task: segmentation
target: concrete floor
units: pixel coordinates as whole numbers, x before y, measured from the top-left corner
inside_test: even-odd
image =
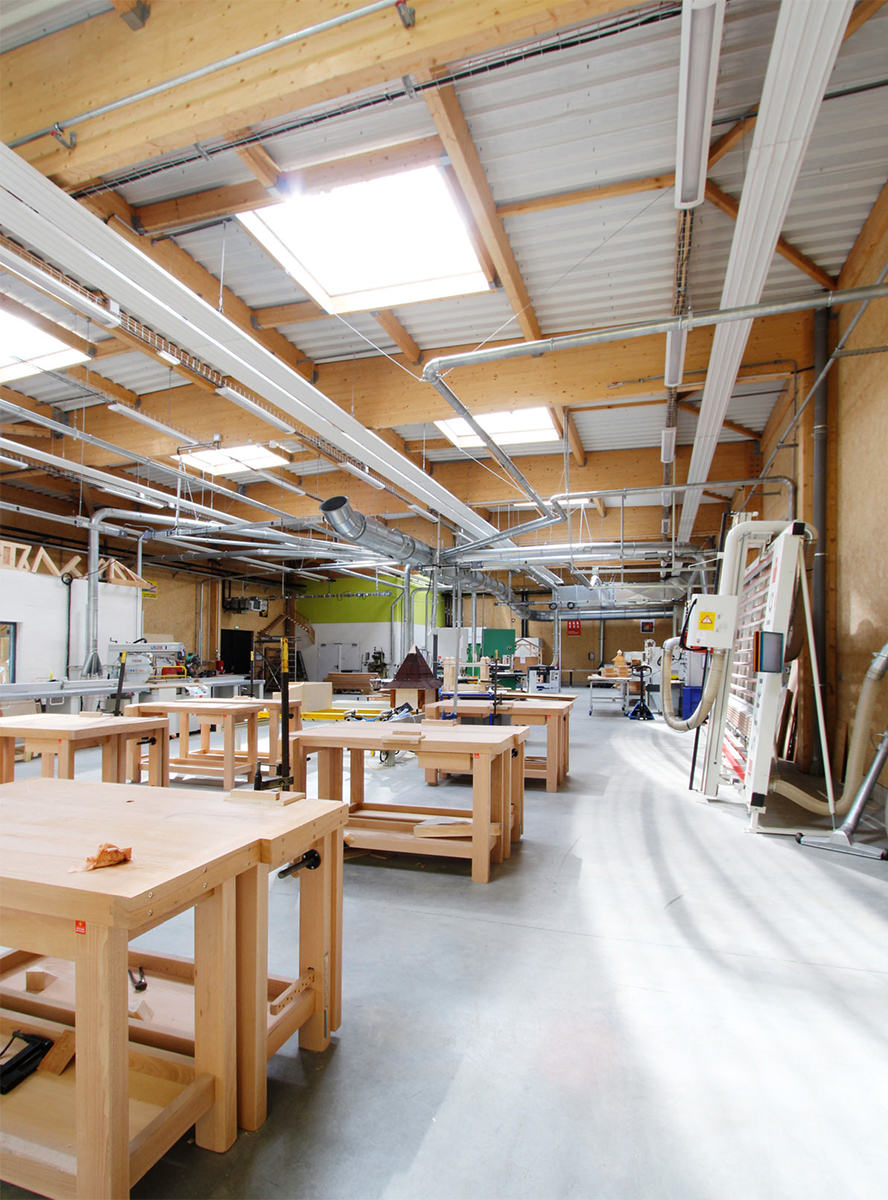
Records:
[[[888,1162],[888,865],[799,847],[792,839],[745,834],[745,811],[731,803],[705,804],[686,790],[691,739],[655,723],[628,722],[613,705],[598,705],[590,718],[582,695],[572,719],[571,780],[557,795],[528,785],[524,842],[486,885],[470,883],[468,864],[372,855],[350,860],[345,867],[343,1025],[326,1054],[300,1053],[294,1038],[269,1063],[269,1120],[257,1134],[241,1134],[229,1154],[216,1156],[183,1139],[135,1186],[134,1197],[305,1197],[314,1200],[443,1200],[503,1197],[645,1200],[874,1200],[885,1195]],[[270,968],[286,974],[297,950],[296,883],[272,881]],[[414,765],[368,771],[368,799],[428,795]],[[182,917],[144,939],[172,951],[189,950],[190,924]],[[436,803],[470,803],[467,783],[453,780],[434,794]]]

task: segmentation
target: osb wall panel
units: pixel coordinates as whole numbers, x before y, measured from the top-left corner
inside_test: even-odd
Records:
[[[837,419],[837,583],[838,732],[840,739],[853,721],[860,684],[873,656],[888,640],[888,568],[886,562],[885,514],[888,507],[888,356],[884,352],[840,359],[838,369],[839,401]],[[883,346],[888,342],[888,300],[871,303],[849,339],[848,349]],[[858,283],[872,284],[888,259],[888,230],[884,232]],[[878,734],[888,726],[888,679],[882,686],[869,733]],[[839,328],[842,333],[857,310],[853,305],[840,308]]]

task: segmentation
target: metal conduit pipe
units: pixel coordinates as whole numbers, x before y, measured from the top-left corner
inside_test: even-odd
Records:
[[[595,491],[577,491],[561,493],[551,497],[552,501],[566,501],[578,499],[590,499],[611,497],[617,494],[628,495],[643,494],[682,493],[700,485],[685,484],[648,485],[623,489],[603,489]],[[760,477],[720,481],[707,481],[706,486],[710,488],[735,488],[775,482],[787,490],[787,522],[795,519],[796,497],[796,484],[790,477],[779,475],[765,477]]]
[[[511,548],[494,548],[479,551],[472,556],[474,561],[522,566],[550,562],[560,563],[578,559],[609,561],[616,559],[615,542],[581,542],[577,543],[547,543],[543,545]],[[624,554],[627,559],[659,561],[670,556],[673,547],[667,542],[626,542],[624,546]],[[698,559],[703,552],[698,548],[686,542],[675,546],[676,556],[685,559]]]
[[[49,429],[58,434],[112,453],[120,456],[134,464],[162,470],[177,480],[181,480],[182,472],[178,469],[134,453],[130,450],[43,415],[14,404],[4,399],[0,399],[0,410]],[[209,480],[203,479],[200,484],[202,488],[269,513],[278,518],[291,519],[293,515],[265,503],[236,493]],[[218,522],[226,519],[219,511],[199,506],[195,502],[183,500],[166,493],[155,493],[156,497],[169,503],[183,504],[191,508],[209,512]],[[146,493],[154,491],[146,485],[139,485],[134,480],[132,486]],[[37,452],[20,449],[20,453],[36,458]],[[189,482],[194,478],[187,475]]]
[[[15,148],[56,132],[69,129],[76,125],[163,93],[172,88],[190,83],[252,59],[354,20],[389,8],[398,7],[396,0],[377,0],[371,3],[306,27],[183,74],[61,121],[54,126],[46,127],[15,139],[10,145]]]
[[[89,521],[87,574],[86,637],[88,651],[82,673],[84,677],[94,677],[103,674],[103,667],[98,651],[98,622],[99,618],[98,597],[99,543],[100,534],[107,519],[123,517],[160,525],[177,525],[183,523],[181,518],[169,517],[164,515],[143,513],[135,514],[126,510],[111,508],[104,508],[96,511]]]
[[[618,619],[623,620],[649,620],[666,619],[672,616],[672,606],[668,608],[655,608],[645,607],[631,608],[595,609],[579,607],[571,610],[562,609],[557,612],[549,609],[525,609],[522,613],[528,621],[543,622],[552,622],[557,615],[562,619],[575,619],[602,621]]]
[[[480,350],[436,357],[428,362],[423,369],[423,378],[431,384],[444,373],[457,367],[529,356],[537,357],[546,353],[679,330],[685,330],[760,317],[866,301],[888,296],[888,283],[821,293],[803,298],[748,305],[727,309],[705,311],[640,323],[629,324],[591,331],[501,346],[486,347]]]
[[[524,534],[550,526],[561,521],[563,517],[556,515],[549,515],[500,532],[496,534],[467,543],[463,543],[456,547],[442,552],[440,558],[442,562],[450,561],[476,549],[485,547],[500,541],[520,536]]]
[[[828,338],[829,316],[826,310],[819,308],[815,314],[814,337],[814,372],[819,381],[814,394],[813,433],[813,524],[822,534],[814,548],[811,598],[814,645],[820,681],[821,700],[825,695],[826,649],[826,551],[827,387],[824,369],[828,356]],[[824,765],[819,739],[814,739],[811,758],[811,774],[823,775]]]

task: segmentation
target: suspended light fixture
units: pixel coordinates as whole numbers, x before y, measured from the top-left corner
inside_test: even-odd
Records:
[[[678,388],[682,383],[688,331],[685,327],[668,331],[666,337],[666,347],[664,373],[664,383],[667,388]]]
[[[180,444],[196,444],[194,439],[139,410],[123,403],[115,402],[107,406],[108,411],[124,416],[151,428],[175,440]]]
[[[217,394],[230,400],[245,410],[283,431],[291,434],[295,432],[291,423],[284,420],[261,405],[229,385],[222,385],[215,389]]]
[[[725,0],[683,0],[681,34],[675,186],[675,207],[679,209],[695,207],[703,202],[708,161],[709,145],[725,5]]]
[[[670,426],[665,428],[661,432],[661,462],[665,464],[673,463],[675,456],[676,440],[677,430],[675,426]]]
[[[363,482],[378,490],[385,490],[385,484],[381,481],[362,468],[346,461],[339,461],[338,465],[340,469],[347,471]]]

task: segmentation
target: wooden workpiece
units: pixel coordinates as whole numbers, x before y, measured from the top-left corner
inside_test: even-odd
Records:
[[[59,778],[70,779],[74,777],[76,750],[101,746],[103,781],[123,783],[127,777],[127,759],[140,742],[146,742],[149,783],[153,786],[167,786],[169,770],[169,724],[162,714],[140,717],[136,714],[119,717],[104,713],[88,714],[64,714],[39,713],[0,718],[0,782],[11,782],[14,777],[14,750],[16,737],[24,740],[26,752],[40,754],[42,758],[42,774],[46,777],[54,776],[56,759]]]
[[[545,779],[547,791],[556,791],[569,773],[569,720],[575,699],[571,697],[555,699],[548,696],[535,695],[525,698],[516,697],[496,700],[496,713],[526,726],[546,726],[546,752],[545,757],[526,755],[524,773],[525,779]],[[492,699],[458,700],[456,710],[458,720],[465,718],[485,719],[493,716],[494,708]],[[427,717],[439,719],[454,711],[453,699],[427,704],[425,711]]]
[[[511,842],[520,839],[523,821],[524,743],[528,734],[525,726],[474,727],[353,722],[305,728],[291,737],[294,788],[306,791],[307,755],[318,753],[318,794],[337,801],[342,797],[344,752],[348,751],[350,767],[350,806],[344,842],[351,847],[470,858],[473,882],[489,882],[491,861],[498,863],[511,853]],[[472,810],[408,805],[364,803],[364,751],[410,751],[416,755],[417,765],[428,773],[471,774],[473,782]],[[471,821],[471,835],[427,837],[415,827],[432,817],[450,817]]]
[[[172,773],[221,779],[225,791],[234,789],[236,776],[247,776],[251,781],[259,761],[278,762],[280,701],[249,698],[219,699],[197,698],[145,702],[126,706],[126,715],[159,715],[178,718],[179,754],[169,760]],[[258,752],[258,713],[269,710],[269,750],[267,754]],[[199,724],[201,739],[200,749],[190,750],[189,730],[192,719]],[[210,749],[211,725],[221,730],[223,744],[221,749]],[[241,724],[246,726],[246,748],[240,751],[236,744],[236,727]],[[291,709],[294,729],[301,727],[300,706],[292,704]]]
[[[74,963],[75,1066],[58,1076],[38,1071],[0,1100],[0,1143],[4,1179],[50,1196],[127,1197],[130,1186],[193,1124],[198,1145],[222,1152],[234,1142],[237,1124],[256,1129],[265,1117],[265,1064],[269,1048],[269,984],[267,976],[267,872],[317,848],[321,865],[301,875],[299,980],[289,996],[273,989],[273,1003],[292,1006],[303,1047],[324,1049],[341,1016],[341,835],[346,806],[307,799],[291,806],[244,806],[188,791],[41,779],[0,786],[4,822],[0,836],[0,940],[18,950],[3,959],[3,972],[39,969],[58,977],[35,996],[20,988],[26,1003],[51,1005],[65,971],[35,966],[37,955]],[[195,911],[195,961],[193,969],[193,1061],[164,1051],[128,1046],[127,1017],[132,992],[127,975],[127,941],[192,906]],[[102,870],[70,873],[106,841],[133,847],[132,861]],[[160,1006],[149,989],[149,1005]]]

